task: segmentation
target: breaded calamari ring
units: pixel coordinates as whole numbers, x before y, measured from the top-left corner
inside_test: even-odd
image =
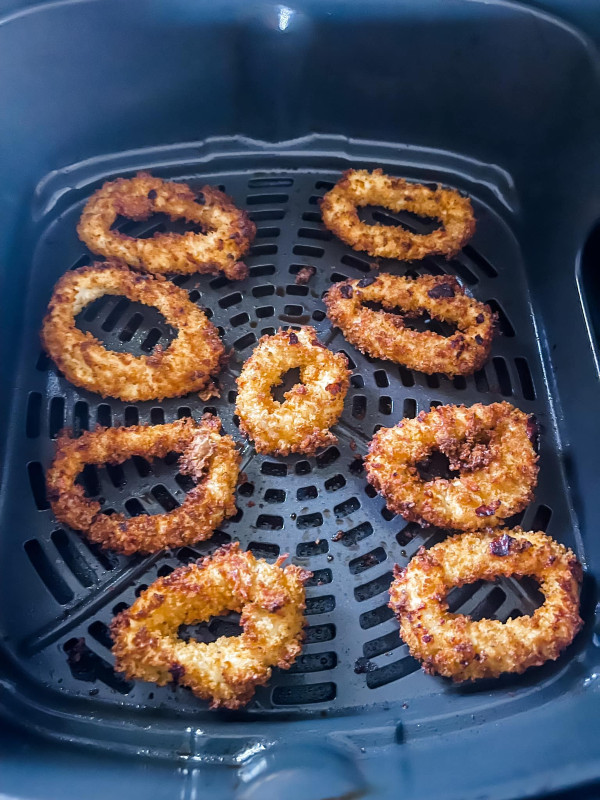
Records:
[[[294,565],[282,566],[287,556],[280,556],[274,564],[255,558],[251,552],[240,551],[238,542],[219,550],[212,556],[178,569],[153,583],[133,604],[114,619],[111,626],[117,670],[124,672],[128,678],[150,681],[163,685],[173,681],[190,688],[198,697],[210,700],[210,707],[236,709],[246,704],[254,694],[256,686],[264,685],[270,678],[273,666],[288,670],[300,652],[303,635],[305,598],[304,581],[312,574]],[[185,641],[178,637],[178,626],[207,620],[228,611],[241,612],[240,624],[244,630],[239,637],[221,637],[211,643]]]
[[[475,221],[470,199],[453,190],[445,189],[439,186],[435,189],[384,174],[380,168],[370,172],[363,170],[348,170],[331,190],[325,194],[321,202],[321,212],[325,226],[352,248],[359,251],[365,251],[374,257],[408,260],[415,260],[438,254],[451,258],[459,252],[475,232]],[[407,211],[421,216],[438,219],[442,223],[442,227],[427,234],[416,234],[401,226],[373,225],[360,221],[356,208],[370,205],[384,207],[394,212]]]
[[[88,200],[77,228],[80,239],[94,252],[109,258],[119,259],[136,268],[159,274],[170,273],[190,274],[195,273],[218,274],[221,270],[231,281],[247,277],[248,269],[240,260],[248,250],[256,232],[256,227],[243,210],[237,208],[229,197],[215,187],[205,186],[195,193],[186,183],[167,182],[141,171],[136,177],[129,179],[120,178],[106,183]],[[156,233],[148,239],[131,237],[111,228],[119,215],[138,221],[145,220],[155,213],[165,213],[173,220],[182,219],[201,226],[205,233]]]
[[[496,677],[505,672],[521,673],[530,667],[558,658],[561,651],[571,643],[582,624],[579,614],[579,596],[582,568],[573,552],[541,532],[526,532],[517,529],[459,534],[447,539],[428,550],[422,547],[403,570],[397,567],[390,591],[390,605],[400,623],[400,632],[412,655],[421,661],[425,670],[461,681]],[[467,615],[449,613],[446,598],[450,589],[480,580],[493,581],[501,576],[534,577],[546,601],[531,615],[508,619],[505,623],[489,619],[473,620]]]
[[[381,274],[376,277],[369,276],[359,280],[349,280],[334,284],[324,298],[329,319],[341,329],[345,338],[362,352],[377,358],[387,359],[428,374],[439,372],[451,376],[472,374],[483,366],[489,357],[494,332],[495,316],[490,307],[466,295],[464,289],[454,277],[424,275],[414,279],[386,274]],[[419,332],[406,326],[405,320],[419,315],[426,311],[432,319],[457,325],[456,333],[444,336],[429,330]],[[376,311],[365,306],[366,301],[380,303],[384,310]],[[393,309],[399,309],[403,315],[390,313]]]
[[[428,413],[422,412],[414,419],[403,419],[395,427],[379,429],[372,440],[365,461],[367,479],[385,498],[387,507],[410,521],[458,530],[474,530],[501,525],[504,519],[523,510],[533,497],[533,489],[537,483],[537,457],[531,441],[535,432],[535,423],[523,412],[504,401],[490,405],[476,404],[470,407],[448,405],[436,407]],[[418,471],[436,451],[447,456],[451,470],[457,470],[461,475],[452,479],[438,477],[428,481]]]
[[[224,354],[224,347],[214,326],[200,308],[190,301],[187,292],[162,278],[138,273],[118,264],[109,262],[95,264],[68,272],[57,282],[43,322],[41,337],[43,347],[71,383],[102,395],[114,397],[127,401],[138,401],[182,396],[196,390],[206,396],[214,393],[211,377],[219,372]],[[122,295],[133,301],[156,307],[169,324],[178,331],[177,336],[166,349],[157,347],[152,354],[139,356],[108,350],[93,334],[80,331],[76,326],[76,317],[89,303],[106,294]]]
[[[46,475],[47,495],[57,519],[73,528],[84,532],[88,539],[126,555],[155,552],[161,549],[193,544],[210,537],[224,518],[235,514],[235,489],[238,477],[240,457],[232,437],[221,435],[221,421],[216,417],[205,415],[199,424],[188,417],[169,424],[112,428],[98,428],[92,432],[84,432],[78,439],[63,435],[58,438],[55,457]],[[86,465],[119,464],[135,455],[148,459],[165,457],[170,452],[180,453],[179,470],[193,478],[197,483],[187,495],[182,505],[170,512],[156,515],[142,515],[130,518],[118,513],[104,515],[100,503],[85,496],[84,487],[74,482]]]
[[[349,385],[349,373],[346,356],[334,353],[319,341],[314,328],[306,327],[299,330],[279,331],[276,335],[262,337],[250,357],[245,363],[237,380],[238,390],[236,412],[240,420],[240,430],[254,441],[257,452],[285,456],[291,453],[313,454],[319,448],[338,441],[328,429],[337,421],[343,410],[344,399]],[[283,395],[285,399],[281,404],[272,397],[271,389],[281,383],[285,372],[300,367],[300,382]]]

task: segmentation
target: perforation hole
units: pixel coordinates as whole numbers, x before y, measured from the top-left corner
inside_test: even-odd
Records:
[[[515,360],[515,364],[520,383],[521,383],[522,394],[525,399],[531,401],[536,399],[536,395],[532,377],[527,360],[518,356]]]
[[[283,477],[287,475],[287,465],[279,463],[266,461],[261,464],[261,473],[267,475],[277,477]]]
[[[399,635],[398,631],[393,631],[382,636],[367,642],[363,646],[363,653],[364,657],[371,659],[388,652],[390,652],[402,645],[402,641]]]
[[[361,628],[368,629],[384,622],[393,617],[394,613],[387,604],[385,604],[359,615],[359,624]]]
[[[252,194],[247,196],[246,201],[248,205],[254,205],[270,203],[277,203],[282,204],[287,202],[289,198],[288,194],[280,193],[265,193],[263,194]]]
[[[364,539],[373,534],[373,526],[368,522],[363,522],[347,531],[342,533],[342,535],[339,539],[344,546],[348,547],[352,547],[356,545]]]
[[[289,674],[298,674],[318,672],[332,669],[337,666],[337,656],[334,651],[325,652],[312,654],[304,653],[299,656],[289,670]]]
[[[310,616],[319,614],[330,613],[333,611],[336,605],[335,597],[332,595],[324,595],[322,596],[306,598],[305,616]]]
[[[310,514],[300,515],[297,517],[296,524],[298,528],[302,530],[305,529],[322,526],[323,522],[323,515],[319,512],[315,512]]]
[[[324,468],[329,466],[333,464],[340,456],[340,452],[335,446],[331,446],[322,453],[316,456],[316,463],[318,468]]]
[[[312,486],[303,487],[298,489],[296,494],[296,498],[298,502],[302,502],[308,500],[315,499],[318,495],[318,491],[316,486],[310,485]]]
[[[130,517],[135,517],[139,516],[148,515],[148,511],[143,506],[139,499],[135,498],[131,498],[126,501],[124,505],[126,510]]]
[[[334,507],[334,514],[337,518],[341,518],[350,515],[355,512],[360,508],[360,502],[357,497],[352,497],[339,504]]]
[[[46,510],[51,507],[47,499],[46,492],[46,488],[44,471],[42,465],[38,462],[29,462],[27,468],[30,485],[35,504],[38,510]]]
[[[393,410],[393,402],[391,397],[387,396],[381,396],[379,399],[379,413],[386,415],[391,415]]]
[[[340,260],[342,264],[355,268],[359,270],[364,273],[369,273],[371,270],[371,264],[367,261],[358,257],[353,255],[345,254]]]
[[[325,241],[330,241],[333,236],[329,230],[325,229],[302,227],[298,229],[298,236],[302,238]]]
[[[415,418],[417,411],[417,405],[415,399],[408,398],[404,400],[403,407],[403,418]]]
[[[354,589],[354,597],[359,602],[363,602],[384,592],[389,590],[389,588],[393,579],[393,573],[388,571],[382,575]]]
[[[254,542],[250,542],[247,549],[253,553],[256,558],[261,558],[270,562],[276,560],[280,553],[280,548],[277,544],[258,542],[252,541]]]
[[[470,245],[465,245],[462,251],[485,276],[493,278],[498,276],[497,270],[476,250]]]
[[[96,579],[95,572],[87,562],[81,553],[64,530],[60,529],[55,531],[51,535],[51,539],[59,554],[67,566],[81,585],[87,588],[95,583]]]
[[[334,624],[330,623],[325,623],[327,624],[308,626],[305,630],[305,638],[304,640],[306,644],[311,644],[333,640],[336,635],[336,628]]]
[[[351,413],[354,418],[361,421],[366,417],[367,400],[366,396],[362,395],[355,395],[352,399],[352,404]]]
[[[244,312],[236,315],[230,319],[230,323],[233,327],[237,327],[245,324],[250,321],[250,317],[248,313]]]
[[[389,379],[387,374],[385,370],[379,369],[374,372],[373,375],[377,387],[381,388],[385,388],[389,386]]]
[[[322,586],[332,582],[332,571],[328,568],[321,569],[312,569],[312,576],[307,579],[305,583],[306,587]]]
[[[288,284],[285,289],[286,293],[293,296],[307,296],[309,291],[308,287],[305,285]]]
[[[272,243],[260,243],[262,244],[254,243],[250,248],[249,252],[249,256],[261,256],[272,255],[277,253],[278,249],[276,244]]]
[[[326,480],[324,484],[325,489],[329,492],[333,492],[337,491],[342,488],[346,485],[346,481],[345,477],[341,474],[337,474],[332,477]]]
[[[273,226],[267,226],[263,227],[258,227],[256,233],[256,239],[265,238],[274,238],[280,235],[280,228]]]
[[[552,510],[548,507],[544,505],[540,505],[537,509],[531,524],[531,530],[536,531],[546,531],[548,527],[552,514]]]
[[[266,284],[258,286],[252,288],[252,293],[254,297],[258,298],[273,295],[275,292],[275,286],[271,284]]]
[[[285,502],[286,498],[286,493],[284,490],[274,489],[268,489],[265,493],[264,498],[266,502],[271,503],[280,503]]]
[[[402,678],[420,669],[418,662],[408,656],[400,660],[370,672],[366,673],[366,682],[369,689],[375,689]]]
[[[39,542],[35,538],[25,542],[24,547],[26,553],[30,561],[36,572],[50,593],[59,604],[64,605],[71,601],[74,595],[71,589],[55,568]]]
[[[101,403],[97,408],[97,416],[96,416],[98,425],[107,428],[112,426],[112,411],[110,406],[105,403]]]
[[[508,369],[505,360],[501,357],[498,356],[493,358],[493,364],[497,377],[499,390],[502,395],[507,397],[512,395],[512,385]]]
[[[450,268],[460,279],[462,283],[472,286],[479,282],[479,278],[463,263],[454,258],[449,263]]]
[[[275,705],[305,705],[317,703],[330,702],[335,699],[336,693],[336,685],[330,681],[326,683],[311,684],[292,686],[278,686],[273,689],[272,696],[272,703]]]
[[[274,515],[260,514],[256,521],[256,528],[266,530],[281,530],[284,526],[284,522],[283,517]]]
[[[295,468],[295,473],[300,476],[312,473],[312,468],[309,462],[305,460],[303,460],[296,463]]]
[[[248,181],[248,188],[254,188],[279,187],[285,187],[293,185],[293,179],[284,177],[272,176],[265,177],[259,177],[253,178]]]
[[[50,403],[49,414],[49,423],[48,425],[50,438],[55,439],[60,431],[62,430],[65,424],[65,401],[63,397],[53,397]]]
[[[84,638],[72,638],[64,644],[63,649],[67,656],[67,662],[74,678],[81,681],[92,682],[99,681],[124,695],[128,694],[133,689],[133,684],[115,673],[110,664],[89,648]]]
[[[476,388],[479,392],[486,393],[489,391],[489,385],[486,373],[484,369],[481,369],[474,374]]]
[[[379,547],[359,557],[354,559],[349,562],[349,569],[352,574],[359,574],[379,564],[386,560],[387,556],[386,551],[381,547]]]
[[[328,542],[326,539],[321,539],[313,542],[303,542],[298,544],[296,550],[297,556],[304,558],[313,557],[327,553],[329,549]]]
[[[261,265],[254,266],[249,268],[249,273],[250,277],[260,277],[269,275],[273,275],[276,271],[275,265],[269,264]]]
[[[257,337],[252,333],[247,333],[242,337],[235,341],[233,345],[236,350],[239,351],[243,350],[249,347],[257,342]]]
[[[230,307],[241,302],[242,300],[242,295],[238,292],[234,292],[218,300],[218,303],[221,308],[225,309]]]
[[[321,258],[324,254],[325,250],[321,247],[311,245],[299,244],[294,246],[292,251],[294,255],[299,255],[306,256],[312,258]]]
[[[515,336],[515,330],[506,313],[497,300],[492,299],[487,301],[487,303],[493,311],[497,314],[498,318],[497,325],[502,335],[508,338],[511,338]]]

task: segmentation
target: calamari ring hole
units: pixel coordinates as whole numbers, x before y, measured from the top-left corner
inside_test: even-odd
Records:
[[[276,384],[271,387],[271,395],[275,401],[281,404],[285,403],[285,393],[289,392],[293,387],[299,384],[302,385],[301,372],[299,366],[288,370],[282,375],[280,383]]]
[[[377,224],[393,227],[401,227],[413,233],[425,235],[430,233],[442,227],[441,221],[436,218],[427,217],[405,210],[397,212],[393,212],[384,207],[367,205],[367,206],[358,206],[357,211],[359,219],[363,223],[372,225]]]
[[[474,447],[479,446],[487,447],[490,442],[490,433],[482,430],[472,443],[473,446],[466,449],[461,452],[461,467],[458,469],[451,467],[449,457],[444,453],[436,449],[432,450],[426,458],[418,462],[415,466],[420,478],[424,482],[430,482],[439,478],[447,480],[452,480],[456,478],[460,478],[462,474],[484,465],[478,465],[477,462],[469,464],[469,460],[474,454]],[[458,444],[464,447],[464,443],[459,442]]]
[[[91,334],[100,341],[107,350],[118,352],[126,352],[138,357],[151,355],[159,345],[164,351],[177,336],[177,329],[171,326],[158,309],[153,306],[131,301],[125,297],[107,293],[95,299],[79,312],[75,318],[76,326],[81,332]]]
[[[240,624],[240,613],[231,611],[215,616],[211,616],[208,620],[190,624],[183,624],[178,627],[178,637],[186,642],[196,642],[210,644],[222,637],[226,638],[237,637],[243,633],[243,629]]]
[[[544,602],[545,598],[540,590],[538,581],[533,577],[502,577],[494,581],[479,580],[450,590],[446,597],[449,613],[462,614],[474,621],[485,619],[493,619],[505,623],[508,619],[532,615]]]
[[[433,318],[425,311],[418,315],[407,315],[399,307],[391,308],[384,308],[381,302],[375,301],[363,301],[360,305],[372,311],[396,315],[402,317],[406,328],[419,332],[431,331],[447,338],[453,335],[458,329],[457,325]]]
[[[83,487],[86,498],[99,502],[103,514],[110,515],[118,511],[131,518],[144,515],[152,516],[171,512],[180,506],[185,500],[185,495],[198,483],[189,475],[178,472],[173,473],[181,454],[176,452],[170,452],[163,458],[148,459],[135,455],[118,464],[108,464],[104,465],[86,464],[75,482]],[[115,490],[123,493],[122,508],[109,508],[110,503],[103,495],[103,485],[112,496]],[[142,479],[144,491],[128,497],[126,489],[130,479],[136,484]],[[159,419],[156,414],[154,424],[164,424],[164,417]],[[161,413],[162,409],[152,409]]]
[[[181,235],[188,232],[199,234],[204,234],[207,230],[198,223],[187,220],[183,218],[171,219],[167,213],[152,213],[148,218],[142,221],[136,221],[118,214],[110,229],[128,237],[138,239],[151,239],[157,234],[168,232]]]

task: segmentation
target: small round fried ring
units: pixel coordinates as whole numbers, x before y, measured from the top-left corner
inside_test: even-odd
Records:
[[[404,419],[394,427],[380,429],[372,439],[365,462],[368,481],[384,496],[388,509],[410,521],[458,530],[474,530],[501,525],[504,519],[523,510],[532,499],[538,473],[537,456],[531,442],[535,432],[535,423],[523,412],[506,402],[488,405],[476,404],[470,407],[449,405],[437,407],[428,413],[421,412],[415,419]],[[419,470],[436,451],[447,456],[451,470],[458,470],[460,475],[452,479],[438,477],[428,481],[421,476]]]
[[[328,316],[334,324],[342,330],[345,338],[362,352],[375,357],[393,361],[409,368],[429,374],[440,372],[451,376],[471,374],[481,368],[489,357],[494,334],[495,316],[489,306],[467,296],[464,289],[454,277],[426,275],[413,279],[385,274],[379,276],[341,282],[333,285],[325,297]],[[447,337],[429,330],[419,332],[406,326],[405,319],[421,315],[425,312],[433,319],[458,326],[456,332]],[[363,304],[369,302],[382,304],[383,311],[372,310]],[[403,315],[388,313],[397,308]]]
[[[312,574],[294,565],[281,566],[286,557],[281,555],[273,565],[255,557],[251,552],[240,551],[239,544],[235,543],[198,562],[177,569],[167,577],[161,578],[144,591],[131,607],[118,615],[111,625],[117,670],[124,672],[128,678],[150,681],[163,685],[173,681],[190,688],[198,697],[210,700],[210,707],[236,709],[246,704],[254,694],[256,686],[264,685],[270,678],[273,666],[288,670],[300,652],[303,634],[305,598],[304,581]],[[221,637],[212,643],[186,642],[178,637],[178,626],[205,621],[228,611],[241,612],[240,624],[244,631],[237,637]]]
[[[237,382],[238,392],[236,412],[240,420],[240,430],[254,441],[257,452],[285,456],[293,453],[314,454],[317,449],[337,441],[329,429],[338,419],[343,409],[344,399],[349,386],[349,372],[344,354],[331,352],[319,341],[314,328],[306,327],[299,330],[279,331],[276,335],[262,337],[249,359],[245,363]],[[299,367],[301,381],[284,394],[285,401],[280,403],[271,396],[271,388],[280,384],[285,373]]]
[[[93,432],[84,432],[78,439],[63,435],[58,438],[55,458],[46,475],[48,499],[58,520],[83,533],[92,541],[127,555],[156,552],[162,549],[188,545],[209,538],[224,518],[236,514],[234,495],[238,476],[240,457],[232,437],[220,434],[220,419],[207,414],[199,424],[188,417],[169,424],[112,428],[98,428]],[[84,488],[74,482],[86,465],[118,464],[136,455],[147,459],[164,457],[171,452],[181,453],[179,471],[191,476],[197,483],[187,495],[182,505],[168,513],[128,518],[121,513],[103,514],[100,503],[85,496]]]
[[[187,292],[162,278],[138,273],[114,263],[96,263],[66,273],[56,284],[42,328],[41,339],[45,349],[71,383],[102,395],[133,401],[178,397],[193,391],[202,392],[204,397],[215,393],[210,378],[220,370],[224,349],[217,330],[201,309],[190,301]],[[90,333],[84,333],[76,327],[76,317],[89,303],[106,294],[121,295],[132,301],[156,307],[172,327],[178,330],[177,336],[166,349],[156,348],[151,355],[136,356],[109,350]]]
[[[557,658],[562,650],[571,643],[582,624],[579,614],[579,591],[583,570],[573,552],[541,532],[525,532],[517,528],[509,531],[467,533],[453,536],[427,550],[421,548],[405,569],[395,568],[395,577],[390,590],[390,606],[400,622],[400,632],[412,655],[422,662],[425,670],[461,681],[498,677],[502,672],[521,673],[529,668]],[[478,581],[492,581],[503,576],[536,578],[545,601],[532,615],[508,619],[505,623],[490,619],[472,620],[469,616],[449,613],[446,599],[449,589]]]
[[[475,232],[475,222],[471,201],[454,190],[445,189],[439,186],[435,189],[384,174],[380,168],[370,172],[363,170],[348,170],[334,187],[323,196],[321,210],[324,225],[344,242],[359,251],[365,251],[374,257],[407,260],[415,260],[438,254],[451,258],[457,254]],[[427,234],[415,234],[400,225],[394,226],[364,223],[358,218],[357,208],[370,205],[384,207],[393,212],[407,211],[421,216],[438,219],[442,223],[442,227]]]
[[[256,232],[256,227],[245,212],[237,208],[229,197],[215,187],[205,186],[196,193],[184,183],[167,182],[142,172],[132,179],[119,179],[104,184],[87,202],[77,229],[80,239],[94,252],[109,258],[120,259],[133,267],[157,274],[172,273],[188,274],[197,273],[217,274],[221,271],[231,280],[246,278],[248,271],[246,265],[239,260],[248,251]],[[182,219],[201,226],[205,233],[155,233],[152,238],[144,239],[131,237],[111,228],[119,215],[138,221],[146,220],[155,213],[165,213],[173,220]]]

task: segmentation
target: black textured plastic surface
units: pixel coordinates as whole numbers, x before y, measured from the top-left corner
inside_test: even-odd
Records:
[[[327,320],[321,297],[332,282],[369,273],[371,260],[336,240],[320,222],[318,199],[338,177],[340,172],[308,171],[199,175],[187,166],[168,173],[197,187],[206,182],[221,185],[257,222],[257,238],[247,259],[251,276],[241,283],[210,276],[174,277],[219,328],[232,357],[220,377],[221,397],[204,404],[197,396],[131,405],[75,389],[40,352],[37,329],[53,283],[64,271],[93,261],[74,232],[83,202],[79,199],[46,225],[32,265],[33,314],[39,314],[26,343],[19,381],[21,399],[9,444],[7,482],[29,490],[7,506],[0,587],[1,631],[17,667],[24,697],[32,694],[60,712],[144,721],[163,727],[169,743],[168,725],[174,718],[219,719],[186,689],[130,682],[113,672],[108,628],[112,615],[131,603],[141,590],[176,567],[233,540],[271,560],[281,553],[315,572],[307,592],[307,627],[305,650],[289,672],[275,672],[269,686],[260,689],[246,710],[227,717],[239,720],[305,717],[407,703],[418,697],[457,694],[447,682],[425,676],[402,643],[387,601],[393,563],[406,564],[420,545],[431,545],[445,535],[435,529],[423,530],[391,514],[365,480],[361,457],[374,430],[437,404],[507,401],[536,416],[540,429],[541,474],[534,504],[516,519],[527,529],[545,530],[574,548],[574,524],[558,458],[559,448],[518,248],[506,224],[487,206],[473,198],[478,224],[476,236],[456,259],[430,258],[418,263],[382,262],[381,268],[399,274],[455,274],[475,297],[489,303],[499,314],[499,331],[489,363],[472,378],[427,376],[359,354]],[[226,431],[242,442],[244,478],[238,490],[238,515],[225,523],[209,542],[147,557],[124,558],[86,543],[85,538],[57,523],[45,497],[43,475],[53,455],[53,439],[64,425],[77,432],[100,425],[155,424],[208,411],[219,414]],[[311,458],[296,456],[285,459],[259,456],[238,434],[234,414],[236,377],[260,335],[303,324],[314,325],[324,343],[347,354],[354,371],[342,418],[334,430],[340,442]],[[102,499],[104,509],[128,513],[160,513],[181,503],[188,485],[171,460],[149,463],[139,459],[102,470],[87,469],[83,478],[89,494]],[[173,337],[153,310],[107,296],[83,311],[78,323],[114,348],[146,353]],[[510,581],[464,587],[454,594],[452,608],[479,616],[507,617],[530,612],[537,605],[535,587]],[[568,654],[556,664],[500,683],[505,688],[552,683]],[[122,222],[121,230],[133,235],[149,235],[165,222],[156,218],[145,223]],[[486,688],[463,692],[461,711],[486,707]],[[305,286],[294,281],[299,268],[315,266],[315,273]],[[392,224],[395,220],[382,210],[368,210],[365,218]],[[229,621],[215,621],[208,629],[213,636],[232,631]],[[399,217],[403,223],[424,231],[422,222]],[[426,181],[437,177],[428,171],[419,176]]]

